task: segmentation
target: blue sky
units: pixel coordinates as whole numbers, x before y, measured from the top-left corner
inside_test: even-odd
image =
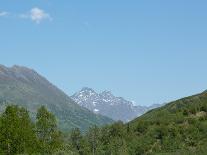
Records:
[[[196,1],[194,0],[175,0],[171,1],[161,0],[132,0],[128,1],[120,0],[106,0],[102,1],[92,0],[83,1],[79,0],[63,0],[59,1],[55,0],[0,0],[0,44],[1,64],[8,66],[16,64],[26,66],[34,69],[43,75],[50,81],[70,95],[85,86],[91,87],[99,92],[102,90],[111,90],[115,95],[120,96],[133,101],[140,105],[147,105],[166,102],[197,93],[207,89],[207,20],[207,2],[203,0]]]

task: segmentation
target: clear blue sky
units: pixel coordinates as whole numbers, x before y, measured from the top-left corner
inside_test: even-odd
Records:
[[[7,66],[11,66],[15,64],[26,66],[34,69],[60,88],[70,95],[85,86],[93,88],[97,91],[106,90],[111,90],[114,94],[136,102],[140,105],[149,105],[155,103],[160,103],[169,101],[200,92],[207,88],[207,1],[203,0],[167,0],[101,0],[60,0],[0,0],[0,63]]]

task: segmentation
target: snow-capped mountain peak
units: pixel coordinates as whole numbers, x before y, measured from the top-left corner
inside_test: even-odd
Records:
[[[74,95],[70,97],[81,106],[82,106],[94,112],[94,113],[98,113],[109,117],[117,121],[118,120],[125,122],[129,121],[143,114],[147,111],[149,110],[149,108],[144,106],[137,106],[136,107],[135,102],[128,101],[126,100],[122,97],[117,97],[112,94],[112,92],[108,91],[104,91],[100,93],[95,92],[93,89],[86,87],[84,87],[78,92],[74,94]]]

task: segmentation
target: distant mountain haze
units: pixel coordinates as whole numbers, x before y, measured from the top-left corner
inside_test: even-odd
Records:
[[[120,97],[116,97],[109,91],[104,91],[100,94],[96,92],[93,89],[85,87],[80,91],[71,96],[71,98],[81,106],[82,106],[97,114],[100,114],[111,118],[116,121],[120,120],[124,122],[127,122],[145,113],[150,110],[162,106],[159,104],[155,104],[151,106],[147,107],[148,106],[142,106],[134,105],[133,102],[125,100],[124,98]]]
[[[22,67],[16,65],[12,67],[6,67],[0,64],[0,111],[3,111],[8,104],[16,104],[24,107],[28,109],[32,114],[33,117],[36,112],[37,108],[38,108],[42,105],[46,106],[48,109],[56,115],[60,128],[64,130],[73,128],[77,127],[81,129],[81,130],[85,130],[92,125],[98,125],[98,126],[113,122],[112,120],[104,116],[98,115],[91,112],[85,108],[82,107],[77,104],[68,96],[62,91],[58,88],[49,82],[47,79],[40,75],[35,71],[26,67]]]

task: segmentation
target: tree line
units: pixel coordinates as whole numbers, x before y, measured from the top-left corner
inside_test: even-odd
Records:
[[[8,106],[0,116],[0,154],[5,155],[14,155],[18,154],[39,155],[137,155],[162,153],[169,154],[202,154],[206,152],[207,140],[207,134],[206,130],[207,126],[207,104],[206,103],[194,104],[183,107],[185,104],[183,103],[176,107],[173,105],[169,107],[173,108],[161,108],[151,112],[138,119],[126,124],[119,121],[112,124],[101,127],[93,126],[89,128],[87,132],[83,133],[77,128],[70,131],[61,132],[58,128],[57,121],[54,115],[43,106],[38,109],[35,120],[31,119],[27,109],[13,105]]]
[[[112,131],[105,131],[109,126],[104,127],[102,129],[96,126],[91,127],[86,133],[82,133],[79,128],[76,128],[71,131],[67,132],[62,132],[58,129],[56,117],[43,106],[37,110],[36,119],[34,120],[31,119],[29,113],[25,108],[14,105],[11,105],[6,107],[5,111],[0,115],[0,154],[10,155],[19,154],[44,154],[42,155],[51,154],[58,154],[62,155],[67,154],[81,155],[94,154],[106,154],[118,151],[117,149],[121,148],[123,146],[119,144],[108,145],[111,144],[111,140],[112,136],[119,136],[123,134],[122,131],[119,131],[120,125],[124,125],[121,122],[117,124],[119,126],[114,125]],[[122,141],[121,136],[117,142]]]

